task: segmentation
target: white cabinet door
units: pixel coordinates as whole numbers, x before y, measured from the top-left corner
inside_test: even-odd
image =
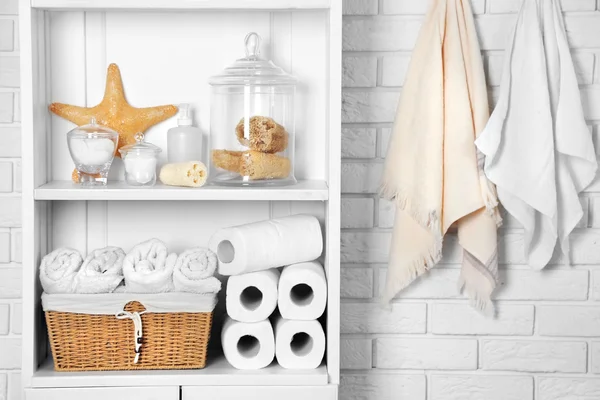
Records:
[[[135,400],[179,400],[179,386],[170,386],[168,387],[117,387],[81,388],[74,388],[64,389],[60,388],[48,389],[25,389],[25,400]]]
[[[182,386],[182,400],[237,400],[241,399],[248,400],[337,400],[337,385],[329,385],[327,386],[275,386],[271,387],[259,386]]]

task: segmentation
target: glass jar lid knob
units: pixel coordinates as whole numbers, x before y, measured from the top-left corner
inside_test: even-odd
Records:
[[[260,46],[261,38],[256,32],[250,32],[245,38],[246,56],[249,58],[257,58],[260,54]]]
[[[138,144],[142,143],[144,139],[144,134],[141,132],[139,132],[134,135],[134,138]]]

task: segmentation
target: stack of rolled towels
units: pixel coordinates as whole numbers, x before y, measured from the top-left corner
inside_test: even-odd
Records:
[[[237,369],[259,369],[270,365],[275,357],[282,367],[290,369],[314,369],[320,365],[324,355],[326,343],[324,331],[318,320],[324,313],[327,301],[327,285],[323,267],[317,260],[323,252],[323,239],[319,221],[313,216],[295,215],[288,217],[222,229],[211,238],[209,248],[217,254],[219,274],[227,276],[226,303],[227,316],[221,334],[223,352],[228,362]]]
[[[97,294],[118,292],[141,293],[187,292],[201,294],[217,294],[221,288],[221,282],[214,276],[217,266],[217,256],[208,249],[198,247],[185,251],[179,255],[169,252],[165,243],[157,239],[152,239],[136,245],[127,255],[120,247],[107,247],[93,251],[84,259],[78,251],[66,248],[60,248],[43,257],[40,267],[40,280],[45,293],[50,294]]]

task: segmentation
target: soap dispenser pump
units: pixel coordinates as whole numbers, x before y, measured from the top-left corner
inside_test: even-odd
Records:
[[[179,107],[180,111],[177,122],[178,126],[168,130],[167,137],[167,149],[168,163],[174,163],[192,161],[202,161],[202,152],[203,136],[200,129],[192,126],[193,123],[191,113],[191,108],[189,104],[181,104]]]

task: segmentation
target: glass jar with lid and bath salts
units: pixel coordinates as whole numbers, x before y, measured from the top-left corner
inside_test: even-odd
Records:
[[[75,164],[79,183],[85,186],[105,186],[107,183],[107,176],[114,157],[118,142],[118,133],[106,127],[98,125],[93,117],[90,124],[78,127],[68,132],[67,137],[69,152]]]
[[[209,81],[211,88],[210,160],[211,180],[212,184],[240,186],[283,185],[295,184],[294,169],[294,100],[297,80],[270,61],[260,58],[260,37],[255,33],[249,33],[245,39],[246,57],[238,60],[219,75],[212,77]]]
[[[144,142],[144,133],[137,133],[135,136],[136,143],[134,144],[122,147],[119,151],[125,168],[125,179],[128,184],[132,186],[153,186],[156,182],[156,174],[158,159],[158,155],[162,150],[158,147],[150,143]]]

